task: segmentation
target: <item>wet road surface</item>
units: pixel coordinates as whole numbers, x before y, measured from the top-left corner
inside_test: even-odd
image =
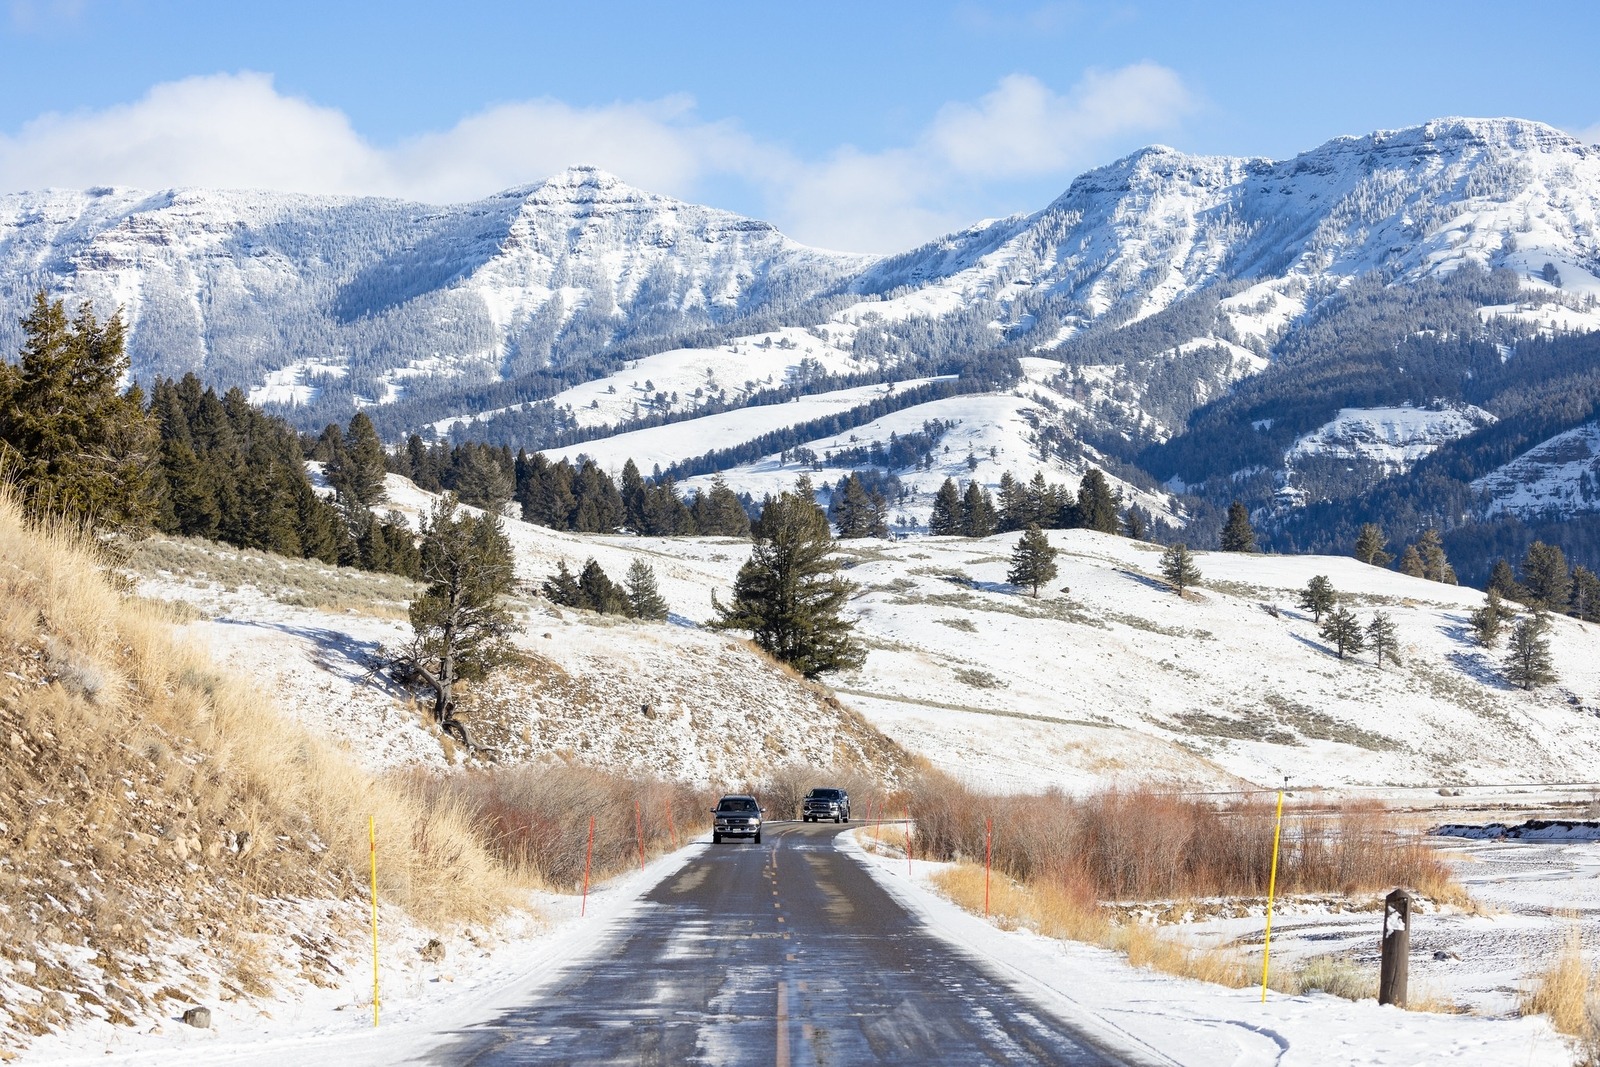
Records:
[[[1130,1065],[1140,1061],[1102,1051],[1085,1035],[970,956],[929,932],[878,885],[860,864],[836,848],[834,837],[845,827],[829,824],[767,824],[762,845],[739,842],[715,845],[654,888],[637,914],[622,922],[591,953],[569,966],[529,1003],[422,1055],[420,1062],[485,1067],[518,1064],[600,1065],[757,1064],[796,1067],[866,1064],[997,1064]]]

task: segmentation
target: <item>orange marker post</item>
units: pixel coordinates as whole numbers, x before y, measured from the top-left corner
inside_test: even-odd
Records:
[[[640,802],[636,800],[635,806],[636,810],[636,836],[640,869],[642,870],[644,865],[644,847],[642,835],[642,810]]]
[[[992,853],[992,818],[986,816],[985,874],[984,916],[988,918],[990,911],[990,876]]]
[[[595,827],[595,819],[592,815],[589,822],[588,843],[586,853],[585,865],[580,916],[586,915],[586,901],[589,884]]]

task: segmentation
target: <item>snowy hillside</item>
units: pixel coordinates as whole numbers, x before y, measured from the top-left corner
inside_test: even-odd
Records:
[[[1440,404],[1437,410],[1407,406],[1377,409],[1342,409],[1336,418],[1312,433],[1298,438],[1286,457],[1292,462],[1297,459],[1315,456],[1368,460],[1393,473],[1407,471],[1416,461],[1448,442],[1465,436],[1496,421],[1493,415],[1477,407]]]
[[[1591,423],[1551,438],[1473,483],[1473,488],[1488,493],[1490,513],[1508,513],[1531,519],[1549,516],[1568,516],[1596,511],[1600,492],[1600,424]]]
[[[1555,684],[1525,694],[1498,676],[1504,650],[1482,649],[1471,636],[1467,617],[1482,595],[1362,565],[1351,558],[1199,553],[1203,585],[1181,600],[1157,578],[1159,547],[1085,531],[1052,531],[1060,572],[1036,601],[1004,583],[1013,536],[838,542],[837,550],[856,589],[848,610],[870,652],[862,670],[828,678],[839,702],[769,666],[729,637],[698,629],[749,553],[745,541],[565,534],[508,520],[519,575],[530,582],[593,557],[614,577],[639,558],[654,566],[675,624],[645,625],[556,608],[540,598],[524,603],[526,664],[470,696],[468,726],[509,758],[567,758],[712,782],[736,781],[782,763],[861,765],[892,775],[905,765],[881,734],[936,765],[987,786],[1021,791],[1149,779],[1214,787],[1273,783],[1290,774],[1298,786],[1359,789],[1582,780],[1600,743],[1600,636],[1574,619],[1554,619]],[[145,595],[191,601],[206,617],[192,624],[231,664],[296,697],[291,706],[378,764],[441,761],[439,742],[383,683],[366,674],[366,656],[407,629],[398,605],[352,594],[319,604],[262,580],[208,573],[203,560],[189,578],[145,569]],[[1297,603],[1299,590],[1316,574],[1327,575],[1362,621],[1386,611],[1397,626],[1402,663],[1379,669],[1367,654],[1341,662]],[[429,499],[396,478],[390,488],[401,509],[414,517]]]

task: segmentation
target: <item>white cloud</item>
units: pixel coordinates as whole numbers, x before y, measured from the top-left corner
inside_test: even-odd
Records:
[[[1600,144],[1600,122],[1588,127],[1571,131],[1575,137],[1586,144]]]
[[[461,201],[531,182],[579,162],[598,165],[643,188],[690,199],[709,181],[732,179],[753,189],[771,218],[798,239],[823,246],[878,251],[906,248],[984,213],[976,183],[1071,175],[1120,138],[1166,128],[1192,110],[1192,98],[1174,72],[1146,62],[1110,72],[1091,72],[1064,95],[1028,75],[1011,75],[976,103],[947,103],[912,144],[870,152],[845,145],[822,159],[806,160],[746,132],[734,121],[703,121],[687,96],[579,108],[551,98],[508,103],[468,116],[449,129],[424,133],[391,146],[375,145],[361,136],[341,111],[278,92],[269,75],[248,72],[195,77],[155,86],[137,101],[96,111],[43,115],[0,139],[0,189],[120,185],[154,189],[183,185],[409,197],[430,202]]]
[[[958,173],[978,177],[1018,177],[1057,172],[1082,160],[1086,150],[1127,132],[1162,128],[1193,109],[1193,99],[1174,71],[1151,63],[1142,63],[1110,72],[1090,71],[1069,94],[1057,95],[1035,77],[1011,74],[976,104],[950,103],[940,111],[927,137],[930,148]]]

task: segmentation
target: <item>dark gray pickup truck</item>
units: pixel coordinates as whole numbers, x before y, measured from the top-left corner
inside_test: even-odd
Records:
[[[755,843],[761,843],[762,810],[754,797],[746,795],[728,795],[721,798],[712,812],[714,818],[713,831],[713,843],[721,843],[725,838],[740,837],[751,839]]]

